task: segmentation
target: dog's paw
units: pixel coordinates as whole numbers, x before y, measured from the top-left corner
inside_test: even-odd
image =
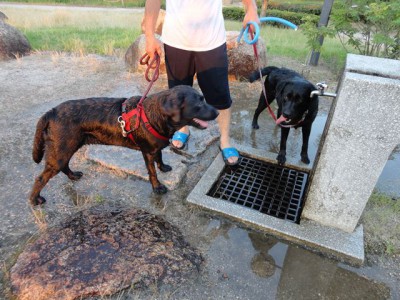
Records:
[[[83,175],[83,173],[79,171],[75,171],[77,172],[71,172],[68,176],[68,178],[75,181],[80,179]]]
[[[286,161],[286,155],[284,154],[279,154],[277,157],[278,165],[284,165]]]
[[[301,161],[306,164],[309,164],[310,162],[310,160],[307,154],[301,154]]]
[[[255,129],[259,129],[259,125],[258,124],[253,122],[252,124],[252,128]]]
[[[32,199],[30,199],[30,203],[32,206],[36,206],[44,204],[46,201],[46,199],[45,198],[41,196],[37,196],[36,198]]]
[[[172,170],[172,167],[168,165],[164,164],[163,165],[159,165],[158,167],[160,171],[164,172],[168,172]]]
[[[168,191],[167,187],[165,185],[161,184],[159,185],[158,186],[153,188],[154,193],[161,195],[167,193]]]

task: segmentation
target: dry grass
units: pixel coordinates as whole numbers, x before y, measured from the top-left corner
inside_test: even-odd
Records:
[[[67,26],[83,28],[124,28],[128,29],[139,25],[143,14],[138,10],[117,10],[113,9],[103,10],[74,10],[67,7],[56,7],[51,10],[44,8],[17,8],[2,6],[0,5],[0,10],[8,16],[8,23],[13,26],[23,29],[47,28],[62,27]]]

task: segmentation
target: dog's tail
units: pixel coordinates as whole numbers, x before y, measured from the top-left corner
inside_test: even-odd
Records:
[[[263,76],[269,75],[272,71],[279,69],[278,67],[270,66],[271,67],[266,67],[261,70],[262,77]],[[255,71],[249,76],[249,80],[251,83],[259,79],[260,79],[260,73],[258,69],[257,71]]]
[[[40,163],[43,157],[44,153],[44,146],[45,142],[44,138],[44,134],[48,127],[49,123],[49,112],[48,112],[40,118],[37,124],[36,129],[33,145],[32,155],[33,159],[36,163]]]

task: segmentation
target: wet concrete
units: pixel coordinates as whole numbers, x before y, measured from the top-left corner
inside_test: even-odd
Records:
[[[145,290],[129,289],[110,297],[110,299],[399,299],[400,274],[398,266],[383,259],[370,260],[362,268],[355,268],[286,243],[239,223],[201,210],[185,203],[186,197],[201,177],[218,152],[217,143],[213,144],[203,153],[188,160],[186,177],[177,189],[162,196],[154,195],[148,182],[122,172],[115,171],[87,160],[85,155],[86,147],[76,154],[71,165],[71,169],[83,171],[84,175],[80,181],[72,182],[61,174],[52,179],[44,191],[48,201],[41,218],[33,215],[27,201],[33,178],[43,169],[31,161],[31,144],[36,122],[41,114],[62,101],[90,96],[122,96],[136,94],[145,89],[145,81],[139,76],[127,74],[121,61],[110,58],[93,57],[85,58],[58,57],[52,59],[50,55],[35,55],[18,60],[0,64],[1,100],[0,124],[2,128],[0,150],[0,265],[5,266],[0,269],[0,298],[10,299],[8,272],[29,238],[43,228],[54,226],[62,218],[100,203],[122,204],[129,207],[142,209],[163,217],[181,230],[186,240],[200,251],[205,259],[204,269],[198,277],[178,286],[158,286]],[[252,112],[256,108],[260,85],[232,83],[231,87],[235,103],[232,130],[235,139],[253,147],[266,147],[273,152],[277,152],[279,132],[266,114],[260,120],[260,129],[254,132],[250,127]],[[310,147],[310,158],[314,160],[318,142],[331,100],[322,100],[321,109],[313,129]],[[288,155],[300,158],[300,130],[290,134]],[[157,91],[166,88],[165,78],[160,78],[153,90]]]

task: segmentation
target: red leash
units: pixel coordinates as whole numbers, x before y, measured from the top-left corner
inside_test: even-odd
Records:
[[[260,81],[262,86],[262,90],[264,95],[268,110],[271,116],[276,123],[277,119],[277,118],[274,113],[268,102],[266,92],[265,87],[262,81],[263,75],[262,77],[261,65],[257,49],[257,44],[258,42],[252,44],[255,56],[257,61],[259,74],[260,74]],[[254,39],[253,34],[253,32],[250,27],[249,30],[251,37],[252,41]]]
[[[118,120],[119,123],[122,130],[122,134],[124,137],[128,137],[135,143],[132,133],[139,128],[141,119],[142,120],[146,128],[151,134],[157,138],[165,141],[169,141],[169,138],[161,135],[152,127],[145,113],[142,103],[147,96],[154,82],[158,79],[159,75],[160,59],[159,55],[156,53],[153,59],[149,63],[150,57],[147,53],[141,57],[140,62],[141,65],[148,65],[145,74],[146,79],[149,83],[147,89],[139,101],[135,109],[129,110],[131,111],[126,112],[127,100],[122,105],[122,113]],[[130,119],[136,115],[136,122],[133,130],[129,129],[131,128]],[[153,77],[150,79],[149,75],[150,69],[154,69]]]
[[[275,122],[276,124],[277,118],[269,104],[267,98],[265,87],[262,80],[262,75],[260,59],[259,58],[257,48],[257,42],[252,44],[255,56],[257,61],[259,74],[260,76],[260,80],[262,87],[262,89],[265,99],[268,110],[271,116]],[[304,118],[304,116],[303,115],[303,119],[298,122],[297,124],[293,125],[277,124],[281,127],[289,128],[298,126],[299,124],[303,122]],[[252,31],[250,27],[249,30],[251,37],[252,41],[254,39]]]

